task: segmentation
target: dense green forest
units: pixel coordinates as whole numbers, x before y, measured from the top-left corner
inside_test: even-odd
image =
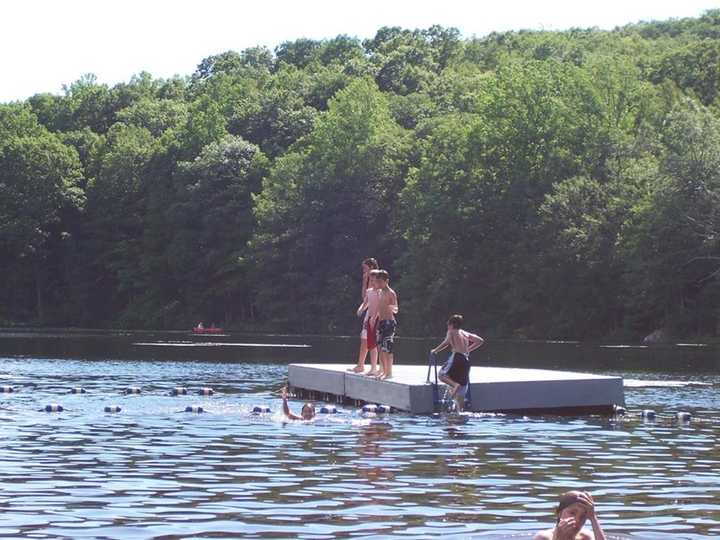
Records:
[[[201,319],[236,329],[355,334],[361,259],[374,255],[389,272],[401,302],[401,335],[440,334],[449,312],[463,313],[471,326],[489,335],[541,338],[636,339],[660,327],[677,336],[717,336],[720,326],[720,9],[697,18],[635,24],[613,30],[519,31],[464,39],[456,29],[436,27],[420,30],[385,27],[367,41],[345,36],[319,41],[304,39],[283,43],[273,50],[259,47],[204,58],[192,75],[165,80],[145,73],[110,88],[89,75],[67,86],[62,95],[40,94],[0,106],[0,323],[95,327],[186,328]]]

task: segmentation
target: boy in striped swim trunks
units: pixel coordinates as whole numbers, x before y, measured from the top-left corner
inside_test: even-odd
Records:
[[[377,338],[376,342],[379,348],[380,372],[377,377],[382,380],[388,379],[392,378],[392,370],[394,359],[393,347],[394,343],[394,339],[397,323],[396,316],[399,310],[397,293],[389,286],[390,275],[387,271],[381,269],[374,273],[375,281],[378,292],[378,320],[376,328]]]
[[[451,394],[456,403],[458,412],[462,412],[469,385],[469,372],[470,368],[469,353],[483,345],[484,340],[478,335],[462,330],[463,322],[463,316],[455,313],[447,320],[447,333],[445,339],[435,348],[430,351],[435,354],[450,346],[450,356],[441,370],[439,377],[441,381],[451,387]]]

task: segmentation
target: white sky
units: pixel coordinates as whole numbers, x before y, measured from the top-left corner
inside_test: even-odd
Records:
[[[707,9],[720,8],[720,0],[508,0],[493,1],[473,0],[364,0],[353,2],[333,0],[100,0],[7,0],[0,4],[0,102],[23,99],[40,92],[61,93],[63,84],[69,84],[86,73],[94,73],[100,82],[110,85],[129,80],[133,74],[148,70],[156,78],[191,74],[203,58],[231,49],[239,51],[255,45],[266,45],[272,49],[282,42],[303,37],[319,39],[345,34],[361,38],[372,37],[381,26],[400,26],[411,29],[428,27],[434,24],[459,28],[464,37],[485,35],[493,31],[525,29],[565,29],[571,27],[591,27],[610,28],[632,22],[698,16]]]

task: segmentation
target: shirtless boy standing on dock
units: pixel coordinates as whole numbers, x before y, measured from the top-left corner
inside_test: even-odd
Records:
[[[375,258],[368,258],[362,261],[362,269],[363,273],[362,282],[362,303],[356,314],[361,318],[362,324],[360,338],[360,344],[357,365],[347,370],[356,373],[363,373],[366,356],[370,353],[371,361],[371,369],[367,374],[375,376],[378,372],[377,366],[378,354],[376,343],[376,334],[375,325],[377,321],[377,299],[373,274],[378,268],[378,264]]]
[[[376,275],[380,270],[374,269],[369,272],[368,283],[363,302],[357,310],[358,317],[364,313],[363,330],[361,337],[362,343],[357,365],[353,368],[347,370],[357,373],[363,373],[364,369],[365,356],[370,352],[371,365],[371,369],[365,374],[373,377],[378,375],[377,327],[379,310],[379,291],[376,281]]]
[[[377,343],[380,349],[379,353],[381,370],[378,375],[378,379],[388,379],[392,377],[392,367],[394,359],[393,352],[393,345],[395,332],[397,324],[395,317],[399,309],[397,295],[394,290],[389,287],[389,273],[385,270],[379,270],[374,274],[378,293],[378,315],[379,321],[377,325]]]
[[[469,353],[483,345],[484,341],[480,336],[473,334],[462,329],[463,321],[463,315],[455,314],[450,317],[447,322],[447,333],[445,339],[435,348],[431,350],[431,354],[436,354],[449,346],[451,353],[447,361],[441,370],[439,379],[452,388],[451,394],[456,403],[458,412],[462,412],[464,404],[464,399],[469,386],[469,372],[470,368]]]

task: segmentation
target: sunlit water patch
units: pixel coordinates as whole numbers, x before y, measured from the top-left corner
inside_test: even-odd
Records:
[[[569,489],[589,489],[595,496],[601,521],[610,538],[693,539],[720,537],[720,469],[718,376],[706,374],[696,379],[658,373],[618,373],[628,378],[693,384],[630,384],[626,389],[628,413],[623,418],[585,417],[531,417],[479,414],[457,416],[363,415],[347,407],[311,422],[283,422],[277,394],[286,377],[286,365],[30,359],[0,359],[0,384],[14,386],[15,394],[0,394],[0,536],[31,538],[205,538],[222,537],[271,538],[531,538],[533,532],[551,526],[557,495]],[[650,408],[657,412],[654,422],[641,418],[637,411]],[[49,403],[63,404],[62,414],[41,411]],[[692,412],[692,422],[678,422],[676,411]],[[200,396],[195,391],[206,386],[214,389],[214,396]],[[187,387],[188,395],[170,396],[174,387]],[[252,414],[255,406],[269,406],[271,413]],[[185,413],[187,406],[202,406],[204,413]],[[125,388],[141,387],[139,395],[124,395]],[[110,404],[122,407],[119,413],[103,412]],[[69,394],[73,387],[84,387],[86,394]]]

